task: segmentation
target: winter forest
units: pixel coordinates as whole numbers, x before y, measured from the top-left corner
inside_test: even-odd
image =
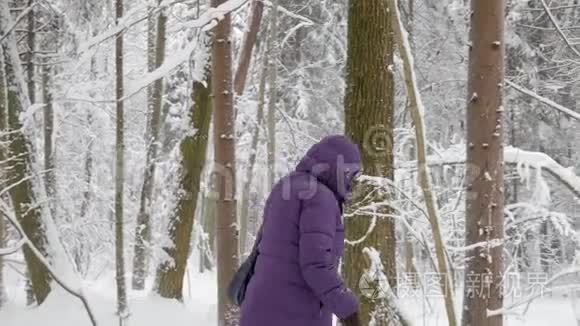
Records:
[[[511,326],[580,325],[580,83],[580,1],[567,0],[0,0],[0,326],[161,325],[238,326],[239,309],[226,297],[229,282],[254,245],[268,194],[279,179],[292,171],[309,148],[327,135],[347,135],[360,148],[363,169],[344,208],[345,252],[337,269],[347,287],[358,297],[361,326]]]

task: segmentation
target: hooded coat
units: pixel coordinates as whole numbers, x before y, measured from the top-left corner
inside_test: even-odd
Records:
[[[338,272],[338,266],[344,250],[344,226],[342,220],[342,205],[351,188],[352,178],[360,169],[360,154],[357,147],[344,136],[330,136],[311,147],[294,172],[282,178],[274,187],[265,204],[263,225],[257,239],[259,253],[252,278],[249,282],[246,295],[241,307],[240,326],[332,326],[332,313],[342,320],[358,311],[358,301],[354,294],[346,288]]]

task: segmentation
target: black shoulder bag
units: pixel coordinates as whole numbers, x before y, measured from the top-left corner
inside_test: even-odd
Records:
[[[231,302],[237,306],[241,306],[246,294],[247,287],[253,275],[258,255],[258,247],[261,237],[262,228],[260,228],[256,241],[249,256],[245,260],[237,270],[229,284],[228,289],[228,297]]]

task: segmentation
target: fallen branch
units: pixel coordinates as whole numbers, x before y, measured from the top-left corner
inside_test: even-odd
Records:
[[[404,28],[401,19],[397,0],[388,0],[389,6],[392,16],[392,24],[394,31],[396,41],[403,64],[406,89],[409,102],[408,108],[412,117],[415,126],[417,159],[420,186],[423,194],[432,230],[439,273],[442,275],[440,283],[441,289],[444,294],[445,304],[449,326],[457,326],[457,316],[455,312],[454,295],[453,289],[448,288],[452,284],[448,270],[445,248],[440,227],[438,208],[436,200],[432,190],[429,167],[427,163],[425,126],[423,121],[424,113],[424,108],[421,97],[419,92],[413,65],[413,58],[407,36],[407,33]]]

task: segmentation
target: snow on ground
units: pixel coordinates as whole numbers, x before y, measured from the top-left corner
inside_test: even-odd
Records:
[[[216,325],[216,278],[215,273],[191,273],[190,278],[192,285],[191,290],[186,286],[184,297],[185,303],[163,299],[155,295],[151,291],[141,292],[131,292],[129,296],[130,315],[129,326],[157,326],[161,325],[182,326],[209,326]],[[8,284],[8,293],[11,300],[4,308],[0,309],[0,326],[35,326],[40,325],[53,326],[78,326],[91,325],[88,317],[80,301],[61,289],[54,290],[45,303],[38,308],[27,308],[24,304],[25,299],[22,284],[12,275],[11,279],[15,281]],[[106,275],[107,281],[96,282],[89,284],[85,284],[85,290],[100,326],[118,325],[118,320],[115,313],[116,309],[114,275]]]
[[[527,313],[523,316],[512,314],[509,315],[504,323],[505,326],[577,326],[570,298],[556,297],[547,297],[534,302],[530,307]],[[419,300],[403,300],[402,305],[412,318],[414,322],[413,326],[448,326],[444,307],[441,303],[432,309],[426,304]],[[461,314],[461,309],[457,309],[457,313]],[[517,313],[522,313],[520,308]]]
[[[192,271],[186,281],[191,280],[191,287],[186,287],[184,294],[185,304],[159,298],[150,291],[140,292],[131,292],[129,302],[131,315],[129,325],[134,326],[157,326],[161,325],[182,326],[216,326],[216,282],[215,273],[197,273]],[[9,294],[12,301],[0,311],[0,326],[7,326],[77,326],[90,325],[88,318],[80,302],[61,289],[54,291],[44,304],[37,308],[28,308],[23,304],[24,298],[22,294],[22,285],[12,276],[13,282],[9,282]],[[532,304],[527,314],[523,317],[510,316],[505,326],[544,326],[548,325],[569,326],[576,326],[571,300],[562,296],[554,296],[541,299]],[[115,288],[113,275],[103,275],[102,281],[85,284],[90,302],[95,311],[100,325],[118,325],[115,313]],[[413,319],[415,326],[446,326],[445,311],[442,304],[435,302],[435,298],[429,298],[433,308],[419,299],[405,299],[401,301],[403,307]]]

